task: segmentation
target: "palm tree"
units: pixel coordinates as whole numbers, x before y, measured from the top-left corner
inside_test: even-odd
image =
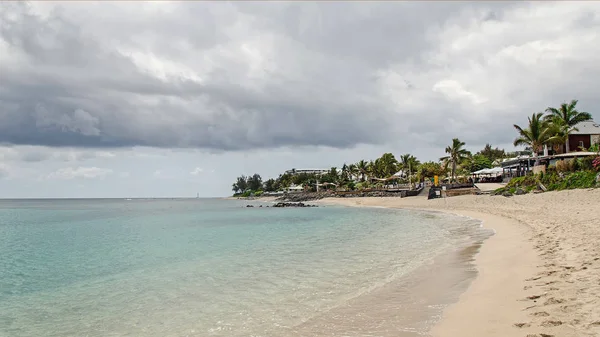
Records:
[[[532,148],[534,157],[541,151],[544,145],[551,141],[551,134],[554,128],[549,127],[549,123],[543,119],[543,113],[533,113],[531,117],[528,117],[528,127],[524,129],[515,124],[514,126],[519,133],[519,137],[514,140],[514,146],[527,145]]]
[[[556,116],[551,119],[546,116],[545,121],[548,123],[547,126],[549,128],[548,132],[549,138],[546,143],[551,146],[555,154],[562,153],[565,144],[568,140],[568,137],[571,131],[574,131],[567,125],[566,125],[562,119]]]
[[[420,162],[417,158],[412,155],[408,154],[405,154],[400,156],[400,165],[399,165],[402,169],[403,171],[407,171],[416,172],[420,163]]]
[[[352,164],[348,165],[348,172],[350,176],[351,180],[358,180],[359,175],[359,171],[356,165],[357,164]]]
[[[380,161],[382,178],[386,178],[396,173],[397,172],[397,168],[398,162],[392,153],[384,153],[378,160]]]
[[[361,176],[361,181],[365,182],[365,176],[367,175],[369,166],[369,163],[364,160],[360,160],[356,165],[357,168]]]
[[[449,155],[439,159],[443,161],[450,162],[452,165],[451,173],[452,181],[455,181],[455,176],[457,165],[463,161],[470,156],[470,152],[464,148],[466,142],[462,142],[457,138],[452,139],[452,145],[447,147],[444,151]]]
[[[569,153],[569,134],[573,131],[578,131],[578,129],[574,126],[582,122],[592,120],[591,114],[587,112],[581,112],[576,109],[577,100],[571,100],[571,103],[562,103],[559,108],[548,107],[545,111],[549,114],[544,118],[548,122],[559,122],[559,125],[562,125],[562,131],[565,138],[566,153]]]

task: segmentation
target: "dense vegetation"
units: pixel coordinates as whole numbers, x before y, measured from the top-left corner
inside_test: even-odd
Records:
[[[327,173],[321,175],[300,173],[296,174],[283,173],[276,177],[264,181],[258,172],[250,176],[241,175],[233,184],[232,189],[236,196],[249,196],[282,190],[291,186],[306,186],[307,190],[315,191],[317,182],[326,185],[330,188],[339,188],[347,190],[365,189],[383,186],[386,182],[371,179],[384,179],[389,178],[397,174],[396,182],[401,183],[416,182],[436,176],[445,177],[453,166],[456,174],[465,175],[474,170],[492,167],[493,162],[503,158],[507,155],[503,149],[493,148],[489,143],[480,151],[473,155],[468,151],[464,149],[465,143],[460,141],[450,147],[451,151],[448,157],[442,158],[439,162],[429,161],[423,163],[411,154],[404,154],[397,158],[391,153],[385,153],[380,157],[373,160],[363,160],[349,164],[345,163],[340,167],[331,167]]]
[[[473,154],[465,148],[466,144],[455,137],[445,151],[446,155],[437,161],[422,162],[409,153],[396,157],[391,153],[386,153],[373,160],[363,160],[349,164],[345,163],[340,167],[331,167],[327,173],[321,175],[311,174],[281,174],[277,177],[263,181],[258,172],[250,176],[239,176],[231,187],[235,195],[248,196],[283,190],[291,186],[301,186],[305,189],[315,191],[318,182],[327,188],[350,190],[379,187],[389,183],[383,179],[400,183],[417,182],[436,176],[447,177],[452,181],[459,181],[475,171],[499,165],[501,159],[514,157],[520,154],[538,155],[546,146],[555,154],[569,151],[569,134],[576,130],[575,125],[581,122],[591,120],[591,114],[576,110],[577,100],[573,100],[569,103],[563,103],[557,108],[549,107],[543,112],[531,114],[526,127],[514,125],[519,135],[514,141],[514,146],[526,146],[526,151],[509,153],[487,143],[483,149]],[[593,156],[585,158],[560,162],[555,166],[549,167],[546,174],[517,178],[513,179],[502,192],[516,191],[517,187],[531,190],[541,184],[552,190],[595,186],[595,171],[600,170],[600,157]],[[594,144],[588,151],[599,152],[598,145]]]

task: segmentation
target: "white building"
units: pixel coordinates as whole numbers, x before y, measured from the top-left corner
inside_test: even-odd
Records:
[[[317,174],[322,175],[320,174],[325,174],[330,171],[329,170],[317,169],[293,169],[285,171],[286,174],[294,175],[301,174]]]

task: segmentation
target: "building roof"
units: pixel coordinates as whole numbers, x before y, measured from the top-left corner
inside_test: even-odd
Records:
[[[570,133],[570,134],[577,135],[596,135],[596,134],[600,135],[600,124],[597,123],[593,121],[588,121],[579,123],[575,126],[578,130],[576,132],[575,130]]]

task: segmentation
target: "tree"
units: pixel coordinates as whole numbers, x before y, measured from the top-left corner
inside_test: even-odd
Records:
[[[250,177],[247,178],[247,188],[253,191],[257,191],[261,189],[262,187],[262,180],[261,176],[257,173],[256,173]]]
[[[467,170],[470,172],[474,172],[482,169],[491,168],[492,166],[492,161],[487,157],[481,154],[475,154],[475,155],[465,160],[462,166]]]
[[[549,141],[552,129],[548,127],[548,122],[543,119],[543,113],[533,113],[531,117],[528,117],[528,125],[526,129],[514,124],[514,128],[518,131],[519,137],[514,140],[514,146],[518,146],[523,145],[531,147],[531,148],[535,157],[542,150],[543,146]]]
[[[356,165],[358,172],[359,172],[361,181],[365,181],[365,178],[368,172],[368,168],[369,164],[364,160],[360,160]]]
[[[464,149],[465,143],[460,141],[457,137],[452,140],[452,145],[448,146],[445,150],[448,156],[440,158],[440,160],[446,161],[451,163],[451,173],[452,181],[456,180],[455,179],[455,175],[457,166],[463,161],[470,156],[470,152]]]
[[[505,151],[502,149],[497,148],[499,147],[493,148],[490,144],[486,144],[484,148],[477,153],[478,154],[482,155],[489,159],[489,161],[493,163],[495,160],[504,158],[505,156]]]
[[[576,109],[576,106],[579,100],[571,100],[571,103],[562,103],[559,108],[548,107],[546,110],[547,116],[546,114],[545,120],[549,123],[557,124],[557,128],[553,129],[562,131],[562,137],[565,137],[565,142],[566,152],[569,153],[569,139],[568,135],[573,131],[579,131],[575,126],[579,123],[586,121],[592,120],[591,114],[587,112],[581,112]]]
[[[430,161],[431,162],[426,162],[420,165],[419,168],[419,174],[421,178],[440,176],[444,175],[446,172],[445,168],[439,163],[432,162]]]
[[[413,172],[417,172],[418,168],[420,164],[419,160],[414,156],[410,154],[405,154],[400,156],[399,166],[406,174],[408,171]]]
[[[352,164],[348,165],[348,172],[351,179],[352,180],[358,180],[359,175],[359,171],[356,165],[357,164]]]
[[[232,188],[232,189],[234,192],[235,193],[243,193],[248,187],[248,177],[247,177],[243,175],[239,177],[238,176],[235,183],[233,183]]]
[[[277,190],[276,183],[276,182],[274,179],[270,178],[263,183],[263,187],[265,191],[269,192],[273,192]]]
[[[398,162],[392,153],[385,153],[377,160],[379,161],[377,164],[379,173],[381,178],[386,178],[394,174],[398,171]]]

